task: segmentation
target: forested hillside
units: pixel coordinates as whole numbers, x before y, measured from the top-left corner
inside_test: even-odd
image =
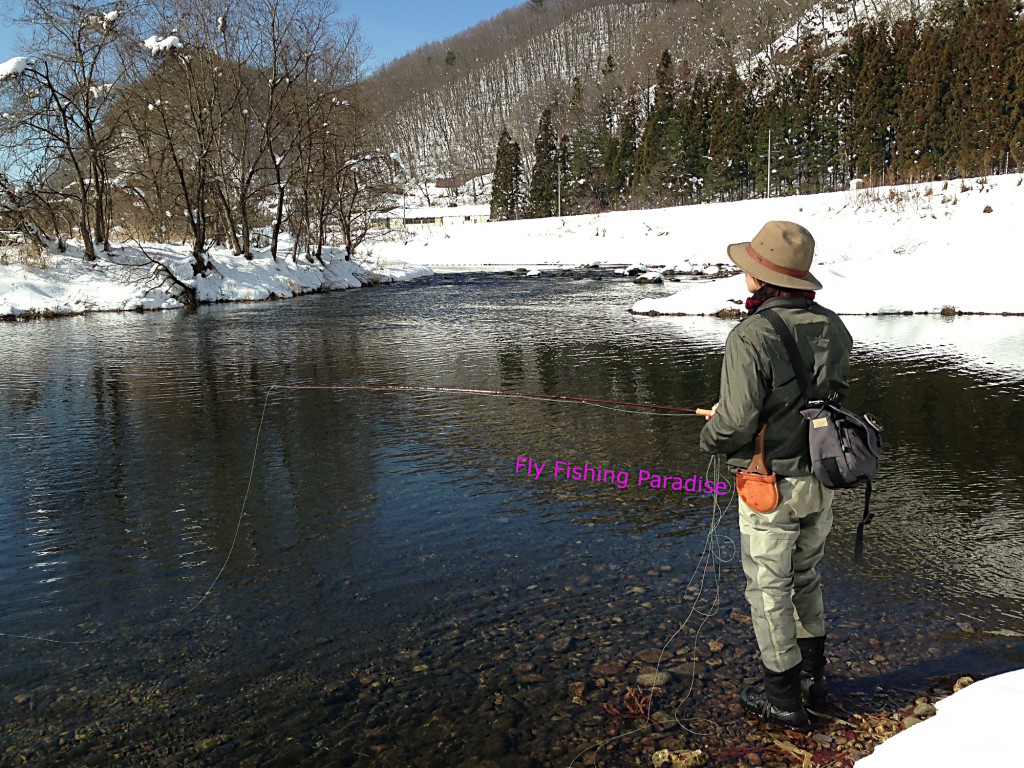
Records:
[[[567,1],[515,10],[472,32],[471,41],[489,31],[492,53],[460,68],[460,38],[420,50],[381,73],[368,86],[390,81],[399,101],[381,117],[382,141],[400,148],[417,177],[496,170],[496,218],[580,212],[834,190],[861,176],[868,184],[989,173],[1019,167],[1024,157],[1024,40],[1017,3],[1006,0],[962,0],[820,3],[804,9],[785,3],[737,9],[731,17],[716,16],[714,3],[604,3]],[[538,28],[520,46],[502,51],[495,41],[531,20]],[[434,87],[416,96],[397,87],[425,59],[422,75]]]
[[[446,41],[427,45],[392,63],[366,82],[368,93],[380,107],[378,123],[382,145],[399,150],[417,181],[492,168],[497,135],[506,126],[513,140],[525,147],[532,144],[541,110],[554,104],[560,126],[575,95],[590,111],[610,92],[618,99],[652,86],[659,57],[666,48],[679,58],[704,61],[710,68],[769,47],[811,2],[807,0],[751,0],[745,3],[680,0],[536,0],[515,8]]]

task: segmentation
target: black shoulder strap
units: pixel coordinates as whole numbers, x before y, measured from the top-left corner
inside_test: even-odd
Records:
[[[866,483],[864,509],[862,518],[857,527],[855,542],[855,561],[861,561],[863,556],[864,542],[864,536],[863,534],[864,526],[872,521],[874,517],[874,513],[870,511],[870,500],[872,488],[872,483],[869,478]]]
[[[803,396],[806,402],[810,390],[809,377],[802,363],[802,359],[793,336],[787,325],[772,309],[768,308],[758,312],[766,317],[775,329],[781,340],[788,355]],[[855,560],[860,561],[863,556],[863,527],[872,520],[874,516],[870,509],[870,500],[872,488],[871,481],[867,480],[865,492],[865,502],[862,518],[857,528],[855,544]]]
[[[765,309],[760,312],[772,324],[779,336],[787,352],[799,386],[805,400],[809,399],[811,390],[809,378],[793,335],[785,323],[773,309]]]

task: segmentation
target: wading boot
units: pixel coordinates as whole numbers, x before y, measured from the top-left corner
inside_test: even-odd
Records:
[[[763,691],[752,688],[745,688],[740,695],[741,703],[745,710],[768,722],[794,731],[807,732],[813,729],[801,700],[800,679],[800,666],[798,665],[780,674],[764,668],[765,685]]]
[[[821,637],[797,639],[797,643],[802,655],[802,659],[800,667],[800,686],[804,705],[812,709],[821,710],[827,706],[828,686],[824,671],[826,662],[825,655],[825,638]]]

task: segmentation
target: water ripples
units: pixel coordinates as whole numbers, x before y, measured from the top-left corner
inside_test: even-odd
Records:
[[[95,317],[0,325],[7,374],[0,384],[0,574],[5,632],[99,642],[87,655],[7,642],[0,652],[5,704],[21,690],[44,691],[47,678],[88,690],[97,668],[138,701],[151,689],[180,724],[206,694],[241,701],[224,725],[263,734],[280,728],[283,713],[265,703],[288,693],[296,711],[321,711],[324,682],[395,674],[395,659],[470,681],[483,671],[576,626],[585,653],[627,642],[619,632],[643,633],[654,646],[705,546],[713,500],[692,494],[666,494],[634,486],[638,469],[706,475],[709,460],[696,449],[701,419],[561,403],[426,393],[288,389],[293,386],[388,383],[566,394],[691,407],[711,404],[717,391],[722,341],[733,324],[713,318],[647,318],[624,312],[646,290],[626,282],[516,279],[492,275],[400,286],[249,307],[214,306],[197,312]],[[1021,393],[1013,366],[982,365],[935,337],[934,318],[857,318],[854,399],[886,425],[886,464],[876,485],[865,563],[854,564],[850,553],[862,498],[857,491],[840,494],[829,558],[830,606],[881,633],[896,614],[922,621],[920,644],[960,644],[965,636],[955,622],[968,622],[980,637],[1013,637],[1020,624],[1019,553],[1024,545],[1024,460],[1018,438]],[[514,474],[517,456],[628,469],[631,487]],[[726,608],[741,605],[741,575],[735,562],[727,566]],[[431,706],[426,689],[401,711]],[[718,533],[736,542],[732,511]],[[285,677],[300,669],[317,683]],[[128,707],[109,717],[133,721]],[[184,726],[194,744],[207,736]],[[1024,324],[1004,317],[1016,335]]]

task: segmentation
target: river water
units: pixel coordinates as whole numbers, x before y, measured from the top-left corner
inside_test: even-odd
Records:
[[[702,744],[720,762],[754,727],[735,709],[736,692],[759,675],[734,545],[738,535],[729,496],[638,486],[640,473],[716,479],[716,468],[696,448],[702,418],[556,402],[447,394],[338,390],[331,386],[385,383],[563,394],[694,407],[714,402],[727,320],[630,316],[625,308],[654,289],[619,280],[571,276],[444,275],[420,282],[263,304],[204,307],[200,311],[91,316],[0,325],[0,707],[0,764],[128,765],[563,766],[598,763],[631,766],[656,747]],[[857,341],[849,405],[873,411],[886,427],[885,464],[877,483],[864,561],[851,557],[861,492],[840,492],[824,572],[833,691],[848,705],[880,706],[963,673],[988,674],[1024,665],[1024,445],[1018,437],[1024,424],[1024,321],[1020,318],[847,318]],[[672,723],[651,735],[608,715],[639,674],[655,669],[671,676],[653,703]],[[553,476],[558,461],[614,470],[619,483]]]

